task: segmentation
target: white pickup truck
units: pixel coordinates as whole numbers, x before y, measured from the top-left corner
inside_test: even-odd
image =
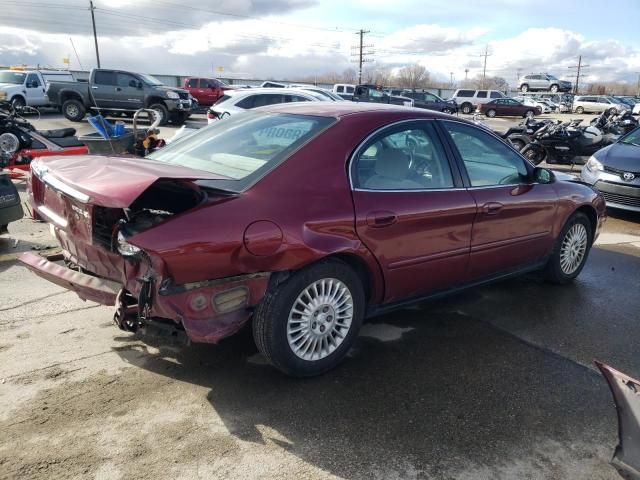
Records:
[[[40,107],[52,106],[45,94],[48,83],[52,81],[74,81],[72,74],[67,71],[45,70],[12,70],[0,70],[0,101],[10,101],[14,107],[21,107],[25,106]]]

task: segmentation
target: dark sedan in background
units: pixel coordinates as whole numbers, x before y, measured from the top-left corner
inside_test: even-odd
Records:
[[[511,98],[499,98],[478,106],[477,111],[484,114],[488,117],[505,116],[533,117],[533,116],[542,114],[542,109],[539,107],[528,106]]]
[[[640,128],[637,128],[622,137],[615,143],[599,150],[591,157],[581,172],[581,180],[596,187],[603,195],[608,206],[610,207],[640,212]]]

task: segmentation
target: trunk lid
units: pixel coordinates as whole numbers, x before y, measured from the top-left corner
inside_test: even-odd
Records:
[[[32,168],[35,175],[50,187],[82,203],[112,208],[127,208],[147,189],[158,180],[221,180],[227,177],[186,167],[135,157],[79,156],[52,157],[39,159],[37,165]]]

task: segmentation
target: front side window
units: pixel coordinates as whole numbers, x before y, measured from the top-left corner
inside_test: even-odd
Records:
[[[409,126],[399,127],[386,130],[390,133],[376,137],[363,147],[354,159],[352,166],[352,176],[355,188],[370,190],[423,190],[452,188],[454,185],[449,164],[444,152],[430,125],[423,122]]]
[[[33,88],[41,86],[41,82],[36,74],[29,74],[27,78],[27,82],[28,87]]]
[[[346,92],[349,93],[353,94],[354,90],[354,87],[350,86],[347,86],[346,88]]]
[[[198,79],[193,78],[188,80],[187,87],[190,88],[198,88]]]
[[[238,114],[210,126],[152,153],[148,158],[167,163],[174,164],[222,176],[221,180],[203,181],[205,185],[235,191],[240,191],[285,159],[300,146],[318,134],[336,120],[332,118],[289,114],[275,114],[264,112],[248,112]]]
[[[336,89],[337,93],[344,93],[344,87],[342,86],[338,86]]]
[[[286,98],[286,102],[302,102],[311,101],[307,98],[299,95],[286,95],[285,98]]]
[[[377,91],[379,90],[373,90],[373,89],[369,91],[370,96],[373,98],[383,98],[384,96],[383,92]]]
[[[117,83],[119,87],[130,87],[137,88],[138,82],[137,78],[132,75],[125,73],[117,73]]]
[[[523,159],[505,144],[480,128],[456,122],[444,121],[443,125],[450,135],[464,163],[472,187],[521,184],[527,182],[529,175]]]

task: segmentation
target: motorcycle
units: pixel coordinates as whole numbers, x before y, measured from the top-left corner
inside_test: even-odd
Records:
[[[563,123],[559,121],[556,123],[550,123],[544,126],[534,133],[531,141],[521,151],[522,155],[536,165],[545,160],[549,163],[560,163],[574,165],[579,160],[585,161],[594,153],[605,146],[615,142],[620,135],[606,134],[595,126],[579,127],[575,121]]]
[[[613,112],[602,112],[599,116],[594,118],[590,123],[590,125],[600,129],[602,132],[618,135],[623,135],[633,130],[639,126],[639,122],[638,119],[634,118],[630,111],[626,110],[621,113]]]
[[[526,118],[517,125],[509,128],[506,132],[502,133],[496,132],[500,137],[510,142],[517,150],[521,151],[525,145],[531,142],[533,134],[545,125],[553,121],[552,120],[546,119],[542,120],[538,120],[531,118]]]
[[[65,155],[79,155],[88,153],[87,146],[78,140],[75,129],[67,128],[52,130],[39,131],[26,119],[20,115],[31,107],[24,107],[18,111],[10,102],[0,102],[0,169],[5,168],[11,178],[19,178],[27,174],[32,160],[39,157]]]

